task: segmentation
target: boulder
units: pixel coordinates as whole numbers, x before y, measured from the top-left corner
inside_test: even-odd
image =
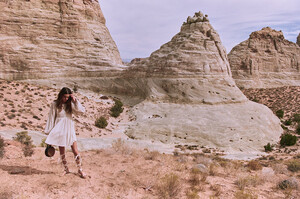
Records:
[[[108,70],[112,73],[112,71],[119,71],[122,63],[118,49],[109,32],[105,25],[105,19],[103,15],[98,1],[94,0],[80,0],[76,1],[68,0],[34,0],[26,1],[12,0],[10,1],[0,1],[0,78],[7,79],[24,79],[60,77],[93,76],[100,76]]]
[[[233,78],[238,86],[248,88],[263,88],[285,86],[291,85],[292,86],[300,86],[300,46],[285,39],[282,32],[274,30],[269,27],[266,27],[259,31],[251,33],[249,39],[240,43],[232,49],[228,56],[231,68]]]

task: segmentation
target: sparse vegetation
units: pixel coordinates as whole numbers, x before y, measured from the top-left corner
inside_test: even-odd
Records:
[[[190,173],[189,183],[190,183],[193,188],[199,185],[201,181],[201,173],[199,169],[197,168],[192,168],[191,172]]]
[[[287,133],[283,135],[282,136],[280,141],[280,145],[283,146],[290,146],[295,145],[297,141],[297,137],[291,134]]]
[[[300,121],[300,114],[294,114],[293,117],[293,121],[299,123]]]
[[[269,143],[268,144],[264,146],[265,152],[269,152],[273,151],[273,147],[275,147]]]
[[[4,158],[3,157],[5,153],[5,145],[4,140],[0,135],[0,158]]]
[[[115,104],[114,105],[110,110],[111,112],[111,116],[116,117],[117,117],[122,113],[124,108],[123,107],[122,108],[123,104],[120,100],[116,99],[114,99]]]
[[[290,160],[287,165],[288,170],[293,172],[297,172],[300,171],[300,160]]]
[[[105,117],[101,116],[102,117],[97,118],[95,122],[95,126],[99,128],[105,128],[108,124],[108,123]]]
[[[234,196],[235,196],[236,199],[257,199],[258,197],[258,196],[248,191],[240,190],[236,192]]]
[[[296,132],[299,136],[300,134],[300,123],[299,123],[296,128]]]
[[[182,186],[177,175],[173,173],[169,174],[168,174],[163,177],[157,187],[157,191],[160,199],[174,199],[178,198],[179,193],[181,192]]]
[[[20,142],[22,145],[23,143],[23,153],[25,157],[30,156],[32,156],[34,152],[33,147],[34,149],[34,145],[32,143],[31,136],[29,136],[27,131],[23,131],[16,134],[17,137],[14,138],[14,140]]]
[[[282,123],[287,126],[288,126],[292,124],[292,120],[288,119],[290,120],[286,120]]]
[[[280,109],[281,110],[277,110],[276,112],[276,116],[279,118],[283,118],[284,114],[284,111]]]
[[[251,160],[247,165],[247,167],[251,170],[261,170],[262,168],[262,166],[258,160]]]
[[[257,176],[258,175],[253,176],[249,175],[249,176],[238,178],[235,183],[238,187],[240,190],[244,190],[247,186],[254,186],[254,187],[262,183],[262,179]]]
[[[48,145],[45,143],[46,139],[47,138],[43,138],[41,142],[40,147],[46,147]]]

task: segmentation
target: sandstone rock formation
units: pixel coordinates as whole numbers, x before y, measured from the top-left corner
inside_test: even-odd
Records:
[[[67,76],[90,76],[101,75],[103,71],[109,69],[110,71],[119,70],[119,65],[122,63],[118,49],[111,37],[109,32],[105,25],[105,20],[97,0],[34,0],[26,1],[12,0],[10,1],[0,0],[0,78],[11,79],[45,78]]]
[[[147,58],[134,59],[126,70],[119,77],[108,77],[74,78],[68,81],[70,88],[75,82],[82,88],[116,95],[122,97],[122,101],[129,103],[134,107],[129,111],[135,118],[129,125],[126,134],[133,139],[158,141],[163,143],[178,144],[187,144],[218,148],[227,152],[256,152],[263,149],[264,144],[275,143],[282,132],[279,119],[265,106],[249,101],[238,88],[232,78],[226,52],[217,33],[210,24],[208,18],[201,13],[196,13],[194,17],[189,17],[182,26],[180,32],[158,50],[154,52]],[[51,80],[58,86],[60,81],[66,86],[66,79],[62,80]]]
[[[158,50],[154,52],[147,58],[133,60],[127,74],[135,77],[136,85],[143,86],[144,94],[146,100],[138,104],[131,111],[136,117],[136,121],[132,122],[131,126],[127,131],[128,136],[137,139],[149,139],[169,143],[178,143],[195,144],[203,146],[220,148],[228,152],[255,151],[262,148],[268,142],[276,143],[282,131],[278,118],[265,106],[249,101],[236,86],[232,78],[225,50],[216,31],[214,30],[206,16],[204,21],[202,13],[196,13],[194,17],[189,17],[182,26],[180,32]]]
[[[300,47],[300,32],[297,38],[297,43]]]
[[[282,32],[274,30],[268,27],[266,27],[259,31],[252,32],[248,40],[242,42],[234,47],[228,55],[233,77],[238,85],[248,88],[251,87],[274,87],[290,85],[299,86],[300,84],[300,46],[285,39]]]

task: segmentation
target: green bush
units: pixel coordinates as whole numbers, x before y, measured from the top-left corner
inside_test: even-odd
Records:
[[[108,124],[107,120],[102,116],[101,117],[96,119],[95,123],[95,127],[96,126],[99,128],[105,128]]]
[[[116,117],[118,117],[123,111],[123,107],[122,109],[123,104],[120,100],[116,99],[114,99],[115,104],[114,105],[110,110],[111,112],[111,116]]]
[[[272,146],[269,142],[268,144],[264,146],[265,152],[271,152],[273,149],[273,144]]]
[[[294,121],[298,123],[300,122],[300,114],[294,114],[293,118],[293,122]]]
[[[295,144],[296,144],[297,140],[297,137],[293,135],[287,133],[287,134],[282,135],[280,142],[280,145],[283,146],[291,146]]]
[[[3,157],[5,153],[5,145],[4,140],[0,135],[0,158],[4,158]]]
[[[279,118],[283,118],[284,114],[284,111],[280,109],[281,110],[277,110],[276,112],[276,116]]]
[[[288,126],[292,124],[292,122],[289,118],[289,120],[285,120],[283,123],[284,125]]]
[[[300,124],[298,124],[296,130],[296,132],[299,136],[300,134]]]
[[[25,157],[30,156],[32,156],[34,152],[33,147],[34,149],[34,146],[31,139],[31,136],[29,136],[27,131],[23,131],[16,134],[17,137],[12,138],[14,139],[14,140],[19,142],[23,144],[23,153]]]

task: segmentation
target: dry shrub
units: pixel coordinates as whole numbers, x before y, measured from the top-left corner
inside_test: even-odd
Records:
[[[0,158],[4,158],[3,157],[5,153],[5,144],[4,140],[0,135]]]
[[[194,189],[189,189],[186,193],[186,198],[189,199],[200,199],[199,195],[198,194],[198,190]]]
[[[216,176],[218,173],[218,168],[217,164],[213,163],[214,164],[210,164],[209,169],[209,175],[212,176]]]
[[[238,178],[235,182],[235,183],[238,187],[240,190],[244,190],[247,186],[252,186],[256,187],[258,185],[263,183],[263,180],[259,177],[257,175],[253,176],[249,175],[249,176]]]
[[[217,197],[221,195],[222,190],[220,185],[216,184],[213,185],[212,184],[210,188],[213,192],[214,190],[214,196]]]
[[[279,164],[276,164],[272,165],[272,167],[275,172],[275,174],[287,174],[288,172],[286,165],[278,163]]]
[[[147,152],[144,157],[146,161],[147,160],[156,160],[160,155],[161,154],[157,151],[149,151],[151,152]]]
[[[300,160],[290,160],[287,165],[287,169],[290,171],[294,172],[298,172],[300,169]]]
[[[18,133],[17,132],[17,137],[14,137],[14,141],[15,140],[21,143],[23,146],[22,151],[23,149],[23,153],[25,157],[32,156],[34,153],[34,149],[33,151],[34,146],[31,139],[31,136],[29,136],[27,131],[23,131]]]
[[[121,139],[120,138],[112,142],[112,149],[116,152],[120,152],[122,154],[129,154],[129,155],[133,154],[133,152],[134,150],[127,145],[126,146],[125,142]]]
[[[235,195],[234,195],[236,199],[257,199],[258,197],[259,196],[255,195],[252,193],[248,191],[245,192],[244,190],[240,190],[236,192]]]
[[[173,199],[178,198],[182,188],[182,185],[177,175],[173,173],[169,174],[168,174],[163,177],[160,182],[157,186],[157,191],[160,199]]]
[[[195,160],[196,163],[198,164],[202,164],[206,166],[206,167],[210,167],[208,166],[212,163],[212,159],[209,158],[202,155],[203,156],[197,156]]]
[[[193,168],[190,173],[189,183],[190,183],[192,187],[195,187],[199,185],[201,181],[200,176],[201,178],[201,173],[199,169],[197,168]]]
[[[262,166],[259,161],[255,160],[252,160],[248,163],[247,167],[251,170],[261,170],[262,168]]]

